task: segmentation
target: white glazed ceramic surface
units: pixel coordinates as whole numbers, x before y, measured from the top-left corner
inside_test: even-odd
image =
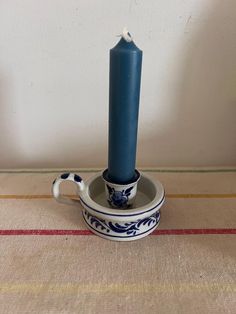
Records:
[[[83,184],[83,180],[75,182],[78,186],[78,192],[80,196],[80,201],[83,207],[83,217],[86,224],[90,230],[101,237],[112,240],[119,241],[129,241],[138,239],[146,236],[156,228],[160,219],[159,209],[163,204],[165,199],[163,186],[159,181],[151,179],[148,175],[142,173],[138,184],[136,199],[132,207],[128,209],[116,209],[108,207],[104,187],[104,182],[100,173],[91,178]],[[53,196],[60,202],[64,202],[68,203],[68,201],[61,197],[58,191],[61,180],[61,176],[54,181],[53,188]],[[75,174],[67,174],[68,178],[63,180],[71,180]],[[69,202],[75,202],[77,201],[69,200]],[[76,179],[80,178],[78,175]]]

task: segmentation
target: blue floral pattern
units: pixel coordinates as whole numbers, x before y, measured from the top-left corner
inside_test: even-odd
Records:
[[[136,221],[124,223],[123,224],[112,222],[108,222],[92,215],[86,210],[84,210],[84,215],[87,222],[90,226],[100,230],[101,231],[105,234],[109,234],[111,232],[119,234],[124,234],[130,236],[135,236],[140,231],[140,227],[146,226],[147,230],[151,229],[153,227],[158,223],[160,218],[160,214],[159,211],[156,212],[150,216],[143,219],[140,219]]]
[[[108,184],[106,185],[109,193],[109,198],[108,202],[110,206],[121,208],[127,208],[129,197],[133,188],[133,186],[128,188],[121,191],[116,191],[114,188],[110,187]]]

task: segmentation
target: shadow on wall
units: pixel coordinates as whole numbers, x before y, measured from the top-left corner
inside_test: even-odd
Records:
[[[12,90],[12,82],[8,84],[8,78],[7,80],[1,72],[0,77],[0,113],[1,117],[0,132],[0,143],[1,147],[0,160],[0,169],[35,168],[61,168],[96,167],[105,167],[107,155],[107,144],[105,139],[98,136],[95,145],[90,145],[91,141],[89,139],[81,145],[77,140],[77,136],[73,132],[68,139],[65,134],[63,140],[59,137],[55,138],[56,145],[52,143],[57,150],[57,157],[55,158],[55,154],[49,152],[44,158],[32,158],[27,153],[27,155],[22,152],[22,142],[20,130],[20,122],[17,118],[17,114],[14,102],[10,98],[13,93]],[[93,156],[94,163],[90,165],[91,160],[91,156]],[[81,150],[83,158],[81,159]]]
[[[142,159],[138,159],[138,164],[148,166],[193,166],[192,161],[198,159],[196,166],[229,166],[236,165],[236,46],[235,38],[236,22],[236,0],[214,1],[208,17],[200,21],[202,26],[194,36],[185,41],[187,47],[184,47],[186,52],[182,67],[182,71],[179,75],[177,82],[178,95],[173,104],[176,111],[172,121],[165,129],[162,134],[156,131],[151,137],[140,139],[139,147],[142,152]],[[190,16],[186,26],[191,27],[191,23],[195,23],[201,17]],[[148,150],[152,142],[152,153]]]
[[[16,112],[10,108],[11,101],[10,100],[11,91],[8,86],[8,80],[1,72],[0,77],[0,113],[1,117],[0,132],[0,140],[1,150],[0,159],[1,165],[4,165],[4,168],[10,168],[14,164],[18,168],[16,157],[20,157],[20,149],[17,138],[17,135],[15,131],[17,129]]]
[[[57,137],[55,139],[58,154],[56,159],[50,152],[43,158],[32,158],[27,153],[27,155],[22,152],[22,148],[20,128],[20,122],[17,118],[17,113],[15,107],[14,101],[12,101],[11,96],[13,94],[12,87],[12,82],[1,73],[0,76],[0,113],[1,117],[0,132],[0,143],[1,147],[0,162],[0,169],[17,169],[24,168],[28,169],[41,168],[66,168],[91,167],[95,167],[95,164],[89,164],[88,160],[91,160],[91,155],[98,162],[96,168],[102,165],[107,161],[102,157],[107,156],[107,151],[106,142],[99,137],[98,138],[95,145],[90,145],[89,138],[83,146],[76,141],[76,134],[72,134],[69,138],[64,137],[62,142],[61,138]],[[83,150],[83,159],[77,156]]]

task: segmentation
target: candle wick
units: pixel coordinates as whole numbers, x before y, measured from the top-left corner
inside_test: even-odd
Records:
[[[133,41],[133,39],[129,32],[128,31],[126,27],[124,27],[122,33],[123,34],[118,35],[118,37],[122,37],[125,41],[129,42]]]

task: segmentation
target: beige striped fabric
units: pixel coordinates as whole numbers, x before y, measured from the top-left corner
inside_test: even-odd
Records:
[[[165,187],[167,198],[162,210],[161,221],[158,230],[148,237],[132,242],[114,242],[103,239],[91,234],[83,223],[80,207],[57,204],[51,197],[51,183],[58,173],[0,173],[0,256],[1,260],[0,275],[0,313],[128,313],[235,313],[236,305],[236,170],[220,171],[164,171],[150,172],[151,176],[161,181]],[[64,194],[74,195],[75,191],[73,184],[63,183]],[[85,179],[94,174],[87,171],[79,174]]]

